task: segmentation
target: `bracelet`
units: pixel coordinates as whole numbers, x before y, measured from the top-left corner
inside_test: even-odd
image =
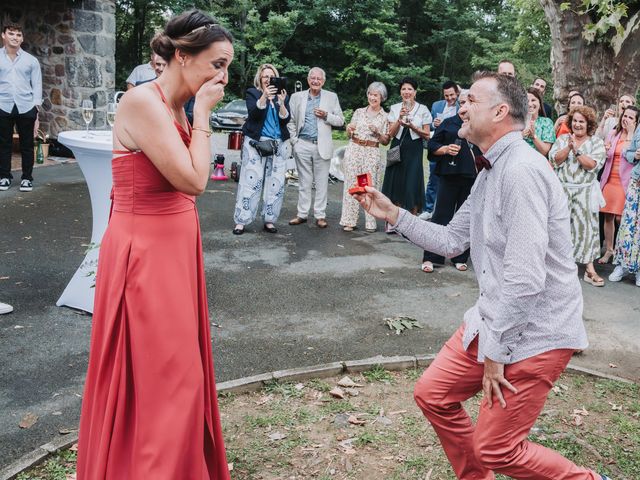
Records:
[[[192,130],[195,131],[200,131],[206,133],[207,137],[209,137],[212,135],[212,131],[210,129],[206,129],[202,128],[192,127]]]

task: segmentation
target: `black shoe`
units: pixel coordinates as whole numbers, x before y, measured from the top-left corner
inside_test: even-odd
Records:
[[[264,230],[269,233],[277,233],[278,231],[276,227],[272,225],[270,226],[269,227],[266,223],[264,226]]]
[[[233,234],[236,235],[242,235],[244,232],[244,228],[234,228],[232,231]]]

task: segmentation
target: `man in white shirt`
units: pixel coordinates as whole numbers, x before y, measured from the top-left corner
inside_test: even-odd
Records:
[[[126,80],[128,91],[138,85],[154,80],[158,77],[155,61],[158,56],[152,51],[151,53],[150,62],[136,66]],[[160,57],[159,57],[162,64],[160,70],[160,74],[167,63]]]
[[[17,129],[22,157],[22,175],[20,191],[27,192],[33,190],[34,138],[34,127],[38,112],[38,108],[42,102],[42,77],[40,65],[37,59],[20,48],[24,40],[22,28],[19,24],[8,23],[3,26],[2,35],[3,46],[0,50],[0,191],[8,190],[12,183],[11,164],[11,156],[14,125]]]

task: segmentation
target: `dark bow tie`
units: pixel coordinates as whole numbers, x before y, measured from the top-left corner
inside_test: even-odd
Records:
[[[492,168],[492,166],[490,162],[482,155],[478,155],[476,156],[475,157],[475,164],[477,169],[479,173],[483,168],[488,170]]]

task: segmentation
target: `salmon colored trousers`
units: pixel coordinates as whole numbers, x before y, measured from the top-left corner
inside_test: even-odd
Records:
[[[505,366],[505,377],[519,392],[514,394],[505,388],[501,389],[507,405],[504,410],[496,400],[490,409],[486,399],[482,400],[477,421],[475,426],[461,404],[482,390],[484,364],[477,361],[477,337],[465,352],[462,343],[464,324],[446,343],[435,359],[416,384],[414,395],[416,402],[439,436],[443,448],[457,477],[463,480],[493,480],[496,472],[516,479],[545,480],[601,480],[601,476],[590,470],[579,467],[556,452],[527,440],[529,432],[542,409],[550,390],[570,360],[573,350],[567,349],[554,350]]]

